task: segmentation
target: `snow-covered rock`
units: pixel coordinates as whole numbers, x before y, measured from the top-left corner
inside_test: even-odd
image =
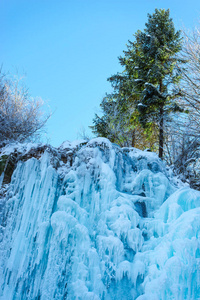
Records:
[[[200,193],[187,187],[180,188],[176,185],[171,173],[166,170],[164,165],[154,153],[141,151],[134,148],[120,148],[102,137],[88,141],[65,142],[57,149],[43,145],[20,145],[1,150],[0,157],[10,155],[15,151],[20,152],[10,183],[2,186],[0,209],[0,300],[37,299],[43,300],[58,299],[86,299],[90,300],[105,299],[135,299],[139,300],[174,299],[200,299]]]

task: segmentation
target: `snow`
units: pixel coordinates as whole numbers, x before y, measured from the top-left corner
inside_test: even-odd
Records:
[[[87,143],[87,141],[82,139],[80,140],[76,140],[72,142],[68,141],[63,142],[59,148],[63,150],[66,149],[72,149],[77,148],[82,145]]]
[[[180,188],[171,174],[157,156],[153,153],[132,148],[120,148],[104,138],[97,138],[89,141],[64,142],[56,151],[57,158],[60,162],[56,168],[52,165],[52,152],[47,150],[37,158],[32,158],[18,162],[10,183],[6,188],[1,200],[0,229],[0,300],[19,299],[73,299],[135,299],[139,300],[174,299],[200,299],[200,193],[185,186]],[[37,153],[37,145],[14,145],[1,151],[10,155],[15,150],[26,154],[33,146]],[[70,155],[71,164],[61,159],[63,154]]]
[[[44,144],[33,143],[29,142],[31,143],[23,143],[25,144],[19,143],[11,143],[7,145],[2,149],[1,148],[0,157],[4,155],[9,155],[15,152],[26,154],[27,153],[32,149],[37,149],[39,145],[40,146],[44,146]]]

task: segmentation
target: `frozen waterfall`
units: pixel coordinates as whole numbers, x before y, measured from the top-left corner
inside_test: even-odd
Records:
[[[134,148],[121,148],[110,143],[107,139],[97,138],[89,142],[63,143],[60,148],[44,147],[39,151],[36,145],[1,150],[1,157],[17,151],[22,153],[9,183],[2,185],[0,206],[0,300],[48,300],[57,299],[82,300],[119,299],[156,300],[184,299],[193,300],[200,299],[200,193],[187,187],[177,185],[172,175],[154,153],[141,151]]]

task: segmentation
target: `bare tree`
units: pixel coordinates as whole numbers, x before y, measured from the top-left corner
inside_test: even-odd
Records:
[[[28,91],[24,86],[20,80],[8,79],[8,76],[2,74],[2,71],[0,74],[0,142],[18,141],[22,142],[37,136],[39,132],[44,126],[46,122],[50,116],[50,114],[44,115],[42,112],[42,107],[43,103],[40,98],[33,98],[29,95]]]
[[[183,181],[187,181],[193,188],[200,189],[200,121],[200,29],[196,28],[191,32],[183,31],[183,46],[180,61],[182,60],[185,62],[184,67],[180,67],[179,70],[182,77],[180,84],[180,94],[179,103],[186,112],[177,118],[173,116],[170,124],[166,131],[167,133],[165,148],[165,156],[167,163],[173,166],[175,172]]]
[[[200,116],[200,29],[196,28],[191,32],[183,31],[184,41],[182,53],[182,58],[187,62],[182,70],[181,69],[182,74],[182,78],[181,87],[183,98],[184,104],[190,114],[190,123],[193,130],[196,134],[200,134],[199,124]]]

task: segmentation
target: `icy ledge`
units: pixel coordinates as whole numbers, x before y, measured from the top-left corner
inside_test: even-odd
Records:
[[[20,157],[10,183],[3,186],[1,191],[0,238],[0,300],[36,299],[41,300],[64,299],[86,299],[90,300],[105,299],[169,300],[200,299],[200,193],[186,187],[178,188],[172,176],[154,153],[143,152],[133,148],[122,149],[105,139],[95,139],[89,142],[83,141],[73,143],[65,142],[57,149],[47,146],[40,147],[36,145],[30,146],[19,145],[12,148],[3,149],[0,156],[9,155],[14,151],[20,152]]]

